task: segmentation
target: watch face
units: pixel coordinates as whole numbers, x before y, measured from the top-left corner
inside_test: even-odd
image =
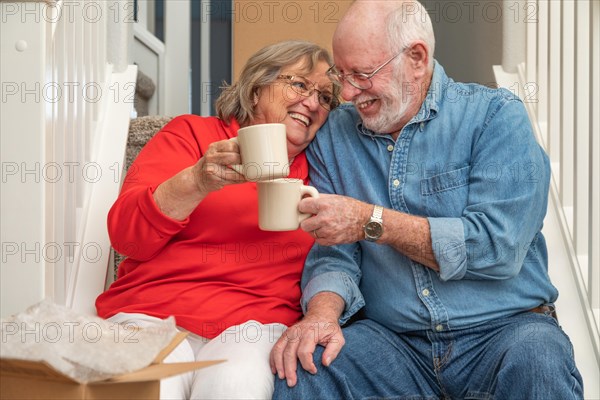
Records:
[[[382,234],[383,230],[383,227],[381,223],[374,221],[370,221],[365,225],[364,229],[366,237],[375,239],[379,238]]]

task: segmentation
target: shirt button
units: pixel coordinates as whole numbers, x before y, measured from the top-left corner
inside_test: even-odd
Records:
[[[394,150],[394,146],[392,145],[388,145],[387,148],[388,151],[391,152]]]
[[[443,325],[440,324],[436,326],[435,329],[435,330],[439,332],[443,331],[444,328]]]
[[[400,185],[400,181],[397,179],[396,178],[393,182],[393,185],[396,187]]]
[[[430,295],[430,291],[427,289],[423,289],[422,292],[423,296],[428,296]]]
[[[420,125],[420,130],[423,131],[425,123],[423,122],[421,122]]]

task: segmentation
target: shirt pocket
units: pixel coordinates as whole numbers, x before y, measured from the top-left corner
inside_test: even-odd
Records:
[[[421,180],[421,193],[428,216],[433,217],[460,217],[467,205],[469,186],[469,180],[470,166],[466,166],[461,168],[449,171],[436,175]]]

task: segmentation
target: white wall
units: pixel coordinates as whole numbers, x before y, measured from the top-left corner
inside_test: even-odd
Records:
[[[44,249],[53,250],[46,247],[46,181],[55,177],[56,168],[47,168],[45,139],[48,125],[44,97],[44,84],[46,77],[47,53],[44,46],[49,33],[46,25],[35,23],[33,16],[24,19],[21,4],[0,2],[2,20],[0,24],[0,58],[2,62],[0,77],[2,98],[0,102],[0,143],[2,176],[0,234],[2,260],[0,268],[0,315],[4,316],[20,310],[23,305],[41,300],[47,292],[44,277],[49,266],[44,259]]]

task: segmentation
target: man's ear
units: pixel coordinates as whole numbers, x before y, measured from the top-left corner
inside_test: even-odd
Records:
[[[414,72],[416,78],[420,78],[425,75],[428,67],[429,61],[429,53],[427,47],[423,41],[417,41],[410,46],[406,51],[407,55],[407,59],[411,66]]]

